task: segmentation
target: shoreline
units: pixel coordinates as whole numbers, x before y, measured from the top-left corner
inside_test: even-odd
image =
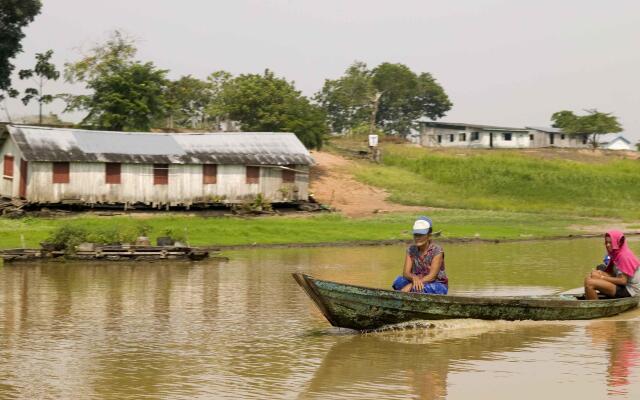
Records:
[[[263,243],[228,245],[213,245],[197,246],[200,248],[208,250],[218,250],[222,251],[227,250],[254,249],[301,248],[338,247],[358,247],[381,246],[387,246],[403,244],[407,245],[411,243],[411,239],[393,239],[391,240],[366,240],[342,242],[291,243]],[[589,239],[601,237],[604,233],[593,233],[591,234],[574,234],[558,236],[540,237],[514,238],[491,239],[485,238],[441,238],[434,241],[441,243],[503,243],[527,242],[548,241],[571,240]],[[640,231],[625,233],[625,236],[640,236]]]

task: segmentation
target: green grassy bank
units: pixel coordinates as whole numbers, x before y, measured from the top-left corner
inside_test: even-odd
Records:
[[[610,217],[636,221],[640,216],[638,201],[640,197],[640,161],[600,157],[596,162],[559,159],[545,159],[533,156],[529,153],[515,151],[505,152],[498,151],[436,152],[425,149],[398,145],[386,145],[383,150],[383,165],[376,166],[363,162],[354,172],[357,178],[366,183],[388,190],[391,195],[390,200],[403,204],[450,208],[551,214],[560,215]]]
[[[113,228],[133,229],[143,222],[151,227],[150,237],[154,239],[168,229],[186,234],[190,245],[209,246],[248,245],[259,244],[337,243],[410,239],[410,229],[416,214],[383,214],[368,218],[351,219],[335,215],[322,215],[307,217],[277,217],[245,218],[217,217],[211,218],[160,214],[149,217],[116,216],[106,217],[86,215],[59,219],[28,218],[18,219],[0,219],[0,248],[36,247],[56,229],[66,224],[95,231]],[[593,225],[601,222],[589,218],[556,216],[552,217],[534,214],[485,211],[455,210],[439,210],[426,213],[433,218],[436,231],[441,231],[445,238],[517,239],[526,238],[539,238],[568,235],[576,232],[572,225]]]

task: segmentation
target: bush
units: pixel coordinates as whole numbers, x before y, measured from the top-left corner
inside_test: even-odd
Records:
[[[175,241],[183,243],[187,243],[187,236],[185,231],[176,230],[169,228],[163,230],[163,232],[164,236],[169,237]]]
[[[75,247],[81,243],[88,241],[88,231],[83,227],[68,225],[64,225],[52,232],[52,233],[46,240],[46,242],[52,245],[56,249],[71,253],[75,250]]]

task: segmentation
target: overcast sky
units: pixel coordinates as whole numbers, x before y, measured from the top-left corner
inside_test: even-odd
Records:
[[[640,138],[640,0],[456,0],[440,1],[418,0],[219,0],[43,0],[43,11],[25,31],[24,52],[14,60],[18,69],[32,66],[34,53],[54,49],[57,66],[79,58],[78,50],[105,40],[114,29],[120,29],[137,40],[140,60],[153,62],[159,67],[170,70],[171,79],[189,74],[202,79],[215,70],[226,70],[234,74],[262,72],[266,67],[294,82],[305,95],[311,96],[321,88],[326,78],[338,78],[353,60],[362,60],[372,67],[382,62],[404,63],[416,72],[430,72],[445,89],[454,105],[443,121],[491,124],[509,126],[550,125],[549,118],[553,112],[565,109],[581,112],[588,107],[614,113],[624,126],[626,135],[635,141]],[[35,113],[36,107],[25,108],[18,101],[11,101],[7,105],[12,116]],[[78,92],[82,88],[55,84],[51,90]],[[46,110],[58,113],[63,107],[58,100]],[[77,120],[78,116],[62,115],[63,119]],[[24,87],[16,78],[16,86]]]

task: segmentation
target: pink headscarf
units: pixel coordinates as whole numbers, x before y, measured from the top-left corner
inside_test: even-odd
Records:
[[[624,240],[624,234],[620,231],[612,230],[605,233],[611,238],[612,250],[609,254],[611,258],[610,264],[615,264],[619,271],[620,271],[628,276],[633,276],[640,265],[640,262],[628,246],[626,240]]]

